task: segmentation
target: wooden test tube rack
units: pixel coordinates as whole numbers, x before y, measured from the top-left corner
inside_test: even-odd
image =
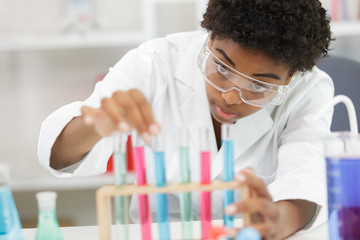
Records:
[[[157,193],[166,193],[164,194],[183,192],[192,192],[196,191],[203,192],[210,192],[218,190],[232,190],[239,189],[240,187],[239,183],[235,181],[227,182],[216,180],[209,184],[191,183],[179,183],[169,184],[163,187],[157,187],[154,185],[128,185],[122,186],[110,185],[104,186],[98,189],[96,193],[97,217],[98,222],[99,226],[100,238],[102,240],[111,240],[111,220],[112,212],[111,197],[120,196],[130,196],[136,194],[143,194],[145,195]],[[241,189],[243,199],[248,197],[248,189],[243,187]],[[249,216],[244,216],[244,225],[248,225],[250,220]]]

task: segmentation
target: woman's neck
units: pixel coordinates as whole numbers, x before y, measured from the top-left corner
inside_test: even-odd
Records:
[[[221,123],[220,123],[212,117],[212,121],[215,134],[217,146],[218,151],[221,147]]]

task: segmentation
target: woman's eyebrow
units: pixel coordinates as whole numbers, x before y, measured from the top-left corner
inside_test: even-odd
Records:
[[[222,54],[225,59],[229,62],[231,66],[235,68],[236,66],[234,62],[235,61],[232,61],[230,57],[221,49],[217,48],[215,48],[218,52]]]
[[[277,75],[273,73],[255,73],[253,74],[252,75],[252,76],[257,77],[265,77],[272,78],[276,80],[281,80],[281,78]],[[236,68],[236,64],[232,60],[223,50],[219,48],[215,48],[218,52],[222,54],[224,58],[228,61],[233,68]]]
[[[255,73],[253,74],[252,75],[252,76],[257,77],[265,77],[272,78],[277,80],[281,80],[281,78],[277,75],[273,73]]]

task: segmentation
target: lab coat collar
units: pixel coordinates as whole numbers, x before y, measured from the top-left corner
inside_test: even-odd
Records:
[[[266,109],[262,109],[257,112],[247,117],[240,119],[234,124],[233,129],[235,133],[234,140],[234,164],[240,158],[242,154],[252,146],[267,132],[268,132],[273,125],[273,121],[271,117]],[[211,168],[211,175],[213,179],[219,176],[223,169],[223,149],[222,146],[219,152],[213,162]]]
[[[180,110],[183,117],[184,125],[188,127],[191,140],[197,147],[199,144],[198,127],[206,127],[210,129],[209,141],[212,159],[211,170],[211,175],[213,179],[219,176],[219,175],[223,170],[223,156],[222,147],[218,153],[215,135],[213,128],[209,106],[207,100],[204,83],[199,85],[197,89],[193,91],[188,91],[187,96],[182,96],[183,100],[180,105]],[[266,133],[271,129],[274,123],[270,114],[269,109],[262,109],[257,112],[249,116],[239,120],[233,125],[233,130],[235,134],[234,139],[234,162],[238,159]]]
[[[199,69],[198,68],[197,64],[198,56],[200,52],[205,40],[206,40],[207,34],[202,34],[204,35],[200,35],[199,39],[195,43],[188,47],[181,57],[179,63],[175,72],[175,79],[182,82],[184,84],[191,88],[191,89],[196,90],[202,82],[203,78]]]

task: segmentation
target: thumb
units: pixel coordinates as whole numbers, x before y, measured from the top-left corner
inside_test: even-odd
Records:
[[[93,125],[95,120],[95,116],[97,113],[98,109],[92,108],[87,106],[83,106],[81,109],[82,118],[85,124],[85,125],[89,126]]]

